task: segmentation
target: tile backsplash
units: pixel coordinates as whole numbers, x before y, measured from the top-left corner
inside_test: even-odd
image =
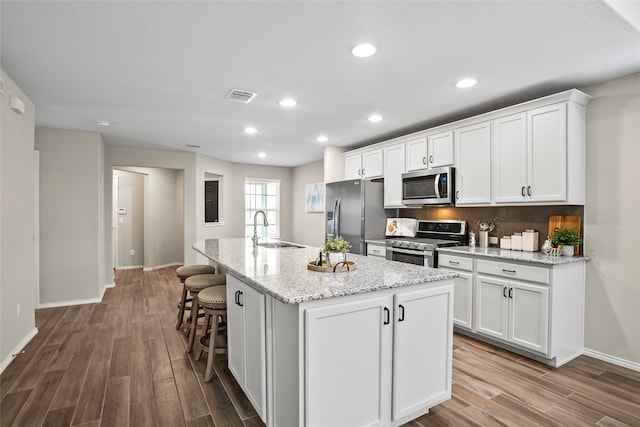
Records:
[[[399,216],[413,218],[421,220],[438,220],[451,219],[468,221],[469,231],[478,232],[478,221],[489,221],[494,222],[495,228],[489,235],[498,237],[511,235],[515,232],[521,232],[528,228],[539,232],[539,249],[546,239],[548,232],[548,221],[550,216],[557,215],[576,215],[584,219],[584,206],[575,206],[536,206],[482,207],[430,207],[399,209]],[[583,229],[579,231],[583,236]]]

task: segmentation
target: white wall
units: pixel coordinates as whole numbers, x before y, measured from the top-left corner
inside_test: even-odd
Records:
[[[305,187],[309,184],[320,183],[324,181],[324,161],[320,160],[309,164],[293,168],[293,182],[292,186],[293,192],[292,198],[293,202],[292,207],[293,216],[292,221],[292,241],[298,243],[314,246],[320,246],[324,240],[325,227],[324,222],[325,217],[324,212],[320,213],[315,212],[311,213],[305,212]]]
[[[587,146],[586,167],[587,173],[584,235],[585,233],[584,253],[592,259],[587,265],[586,318],[585,343],[586,348],[640,365],[640,240],[638,234],[640,208],[640,73],[581,89],[595,98],[587,105]]]
[[[119,268],[137,266],[143,266],[145,257],[144,237],[145,215],[144,203],[145,175],[142,173],[115,170],[113,174],[118,177],[118,206],[113,209],[124,209],[126,213],[117,215],[118,221],[117,229],[118,231],[118,244],[117,251],[118,261],[116,265]],[[131,250],[134,250],[134,255],[129,254]]]
[[[11,354],[19,351],[37,331],[35,327],[35,315],[36,296],[34,232],[35,181],[34,172],[34,128],[35,106],[24,93],[1,69],[0,72],[6,92],[0,96],[0,282],[0,373],[11,360]],[[10,99],[14,95],[22,100],[26,107],[25,113],[21,115],[10,109]],[[20,318],[16,317],[18,303],[21,309]]]
[[[40,302],[43,306],[96,301],[101,298],[105,283],[101,272],[104,262],[103,234],[105,230],[103,207],[103,181],[104,177],[103,142],[99,133],[72,131],[37,127],[35,131],[35,144],[40,153]],[[110,226],[111,216],[109,211],[108,222]]]

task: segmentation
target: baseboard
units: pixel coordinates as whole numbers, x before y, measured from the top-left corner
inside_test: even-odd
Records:
[[[38,330],[35,326],[21,341],[2,362],[0,365],[0,374],[4,371],[9,364],[13,361],[15,355],[19,354],[30,341],[38,332]]]
[[[172,262],[174,263],[170,263],[156,266],[150,267],[145,267],[144,266],[143,271],[151,271],[163,268],[165,268],[177,265],[182,265],[185,263],[179,262]]]
[[[144,267],[143,265],[135,265],[133,266],[123,266],[115,267],[115,270],[121,270],[136,269],[140,269]]]
[[[61,307],[68,306],[99,303],[102,302],[102,297],[98,298],[95,298],[80,300],[63,301],[50,303],[40,303],[35,309],[41,309]]]
[[[606,354],[593,350],[585,348],[583,354],[609,363],[629,369],[640,372],[640,363],[633,362],[620,358]]]

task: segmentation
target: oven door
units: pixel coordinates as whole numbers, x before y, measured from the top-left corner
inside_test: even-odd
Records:
[[[431,267],[434,267],[434,253],[430,251],[422,251],[391,247],[386,247],[386,259],[401,262]]]

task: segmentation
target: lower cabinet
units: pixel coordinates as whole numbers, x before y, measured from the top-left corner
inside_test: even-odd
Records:
[[[473,267],[473,260],[469,258],[453,256],[446,254],[439,255],[439,269],[458,272],[459,276],[454,279],[454,298],[453,321],[455,326],[469,330],[473,329],[474,282]]]
[[[549,343],[549,290],[548,286],[522,282],[512,281],[486,276],[478,275],[477,280],[476,331],[480,333],[516,344],[522,347],[548,355]]]
[[[450,286],[421,289],[309,309],[305,309],[305,426],[385,426],[426,413],[430,407],[449,398],[451,394],[452,316],[453,302]]]
[[[228,367],[263,421],[266,421],[266,336],[265,295],[232,276],[227,274],[227,303]]]

